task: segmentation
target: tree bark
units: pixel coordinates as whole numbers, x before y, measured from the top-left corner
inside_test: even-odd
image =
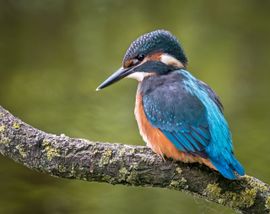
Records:
[[[269,185],[253,177],[247,175],[237,180],[233,181],[227,180],[218,173],[200,164],[187,164],[167,159],[165,161],[153,153],[149,148],[142,146],[133,146],[121,144],[117,144],[94,142],[82,139],[71,138],[62,134],[59,136],[53,134],[49,134],[32,127],[15,117],[6,110],[0,106],[0,150],[1,154],[14,160],[19,163],[24,165],[31,169],[51,175],[63,178],[102,182],[125,185],[159,187],[187,192],[194,196],[229,207],[241,213],[259,213],[261,214],[270,212],[270,190]]]

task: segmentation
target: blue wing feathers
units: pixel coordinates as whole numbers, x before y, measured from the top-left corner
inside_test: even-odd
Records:
[[[200,98],[200,101],[203,103],[207,110],[207,119],[209,126],[209,130],[211,134],[211,142],[206,148],[206,152],[209,158],[212,163],[218,170],[223,176],[229,179],[236,179],[237,175],[245,175],[244,169],[242,166],[234,156],[232,144],[231,135],[228,125],[223,115],[223,107],[219,99],[209,86],[197,80],[191,75],[185,71],[183,73],[187,78],[185,81],[186,87],[192,94]]]
[[[234,156],[232,150],[232,146],[231,135],[226,121],[223,115],[223,107],[219,99],[209,86],[196,79],[185,70],[180,70],[171,74],[169,81],[167,86],[168,74],[166,78],[161,76],[155,79],[155,77],[150,77],[148,81],[143,81],[144,85],[141,86],[141,92],[143,95],[143,103],[145,114],[152,126],[159,128],[168,139],[181,151],[202,156],[208,158],[221,174],[228,179],[237,179],[237,174],[244,175],[244,169]]]
[[[200,136],[195,132],[197,131],[193,131],[192,133],[191,131],[191,136],[198,142],[202,145],[205,146],[206,146],[206,142],[205,144],[206,141]]]
[[[181,144],[183,143],[179,143],[179,140],[174,136],[172,132],[164,131],[163,132],[168,139],[175,145],[177,149],[182,150],[180,151],[188,152],[188,150]]]
[[[207,91],[208,96],[209,94],[209,98],[213,100],[218,107],[221,112],[223,113],[224,108],[221,102],[219,97],[217,95],[208,85],[203,82],[199,80],[197,80],[200,87],[204,89],[206,91]]]
[[[186,133],[182,135],[190,142],[190,143],[195,149],[195,151],[202,151],[204,148],[204,146],[198,141],[189,133]]]
[[[193,131],[191,134],[197,136],[195,137],[199,139],[199,141],[203,142],[202,138],[204,138],[206,140],[210,140],[210,135],[208,130],[204,128],[200,127],[196,127],[192,126],[191,127]]]
[[[178,139],[178,142],[182,143],[187,150],[188,151],[192,152],[196,152],[197,148],[196,150],[196,143],[191,141],[193,140],[191,139],[190,139],[186,136],[188,136],[188,134],[180,132],[173,132],[174,136]]]

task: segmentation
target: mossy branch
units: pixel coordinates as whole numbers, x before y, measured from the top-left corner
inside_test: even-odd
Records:
[[[206,167],[198,164],[186,164],[169,160],[164,161],[152,152],[149,148],[142,146],[132,146],[120,144],[116,144],[93,142],[87,140],[70,138],[62,134],[60,136],[49,134],[32,127],[15,117],[0,106],[0,153],[34,170],[63,178],[76,179],[126,185],[159,187],[186,192],[198,197],[227,206],[241,213],[259,213],[261,214],[270,212],[270,189],[268,185],[253,177],[249,176],[245,176],[239,180],[235,181],[226,180],[222,176]]]

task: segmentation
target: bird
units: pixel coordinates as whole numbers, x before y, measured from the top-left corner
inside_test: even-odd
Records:
[[[170,31],[159,29],[142,35],[132,42],[125,54],[122,63],[122,67],[119,69],[98,86],[97,91],[102,89],[124,78],[129,78],[136,79],[138,83],[134,113],[137,121],[140,134],[148,147],[160,156],[187,163],[198,163],[203,164],[218,172],[227,179],[232,180],[238,179],[245,175],[244,168],[234,155],[231,133],[227,122],[224,116],[224,109],[219,97],[207,84],[196,78],[187,70],[188,60],[180,42]]]

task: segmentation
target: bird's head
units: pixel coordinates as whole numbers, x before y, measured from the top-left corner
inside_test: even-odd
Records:
[[[122,67],[115,72],[98,87],[97,90],[104,88],[120,80],[125,77],[133,78],[142,81],[146,76],[155,75],[164,75],[170,72],[181,68],[185,68],[187,64],[187,59],[184,52],[175,36],[173,36],[170,32],[163,30],[158,30],[145,34],[141,36],[132,42],[125,55],[123,59]]]

